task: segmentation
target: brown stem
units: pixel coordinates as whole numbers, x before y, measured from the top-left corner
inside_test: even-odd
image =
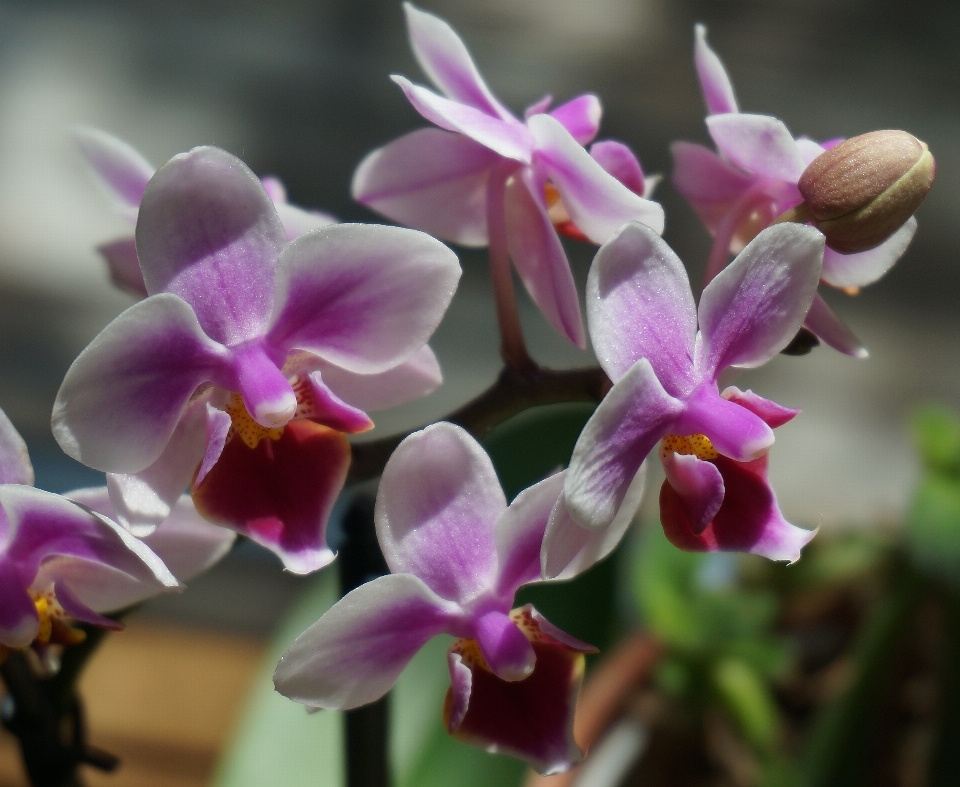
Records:
[[[515,162],[508,162],[497,167],[490,173],[487,189],[488,248],[498,321],[501,337],[501,353],[504,363],[509,367],[520,369],[534,368],[535,364],[527,351],[518,312],[507,241],[505,209],[505,194],[506,182],[516,168]]]
[[[493,385],[473,400],[441,419],[455,423],[463,427],[478,439],[486,435],[491,429],[514,415],[535,406],[568,402],[599,402],[610,388],[610,382],[605,373],[598,367],[570,370],[549,370],[534,365],[523,368],[505,367]],[[410,432],[405,432],[365,443],[353,444],[352,449],[352,461],[347,482],[353,483],[370,479],[380,475],[387,460],[397,446]]]

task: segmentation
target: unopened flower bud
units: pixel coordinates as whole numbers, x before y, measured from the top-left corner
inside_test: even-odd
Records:
[[[926,144],[904,131],[884,130],[872,132],[849,139],[821,154],[805,170],[798,183],[811,221],[826,237],[827,245],[839,252],[849,254],[868,250],[881,244],[902,226],[917,209],[931,187],[935,174],[935,162]]]

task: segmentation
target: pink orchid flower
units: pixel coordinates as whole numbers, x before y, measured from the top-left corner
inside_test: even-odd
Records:
[[[795,139],[781,121],[772,117],[739,112],[732,85],[720,59],[707,44],[705,27],[696,25],[695,62],[708,113],[705,123],[719,153],[693,143],[677,142],[672,147],[675,165],[673,182],[715,238],[706,274],[709,280],[726,264],[729,252],[736,253],[760,231],[782,213],[804,201],[796,185],[805,168],[826,149],[843,140],[833,140],[822,145],[803,137]],[[916,232],[916,219],[911,217],[894,235],[876,248],[854,254],[843,254],[826,247],[820,279],[826,284],[852,293],[882,277],[903,254]],[[834,349],[855,357],[866,357],[867,351],[818,294],[814,299],[803,325]]]
[[[704,290],[697,309],[684,267],[672,250],[648,228],[636,223],[627,225],[597,253],[587,281],[587,318],[597,359],[614,384],[582,432],[574,450],[561,501],[551,519],[545,541],[572,542],[611,525],[643,461],[658,442],[670,490],[660,497],[675,505],[661,512],[673,540],[688,548],[745,550],[780,560],[795,560],[813,533],[786,523],[766,482],[764,458],[775,440],[772,429],[796,413],[750,393],[718,392],[717,379],[728,367],[754,368],[774,357],[794,337],[812,302],[820,273],[824,239],[816,229],[796,224],[780,224],[762,231]],[[546,576],[556,576],[564,566],[548,559],[543,564]],[[675,536],[684,527],[690,538]]]
[[[443,633],[458,637],[447,652],[451,683],[443,709],[447,729],[459,739],[524,759],[543,774],[566,770],[582,757],[572,737],[573,714],[584,665],[584,653],[595,650],[552,626],[530,605],[511,610],[517,588],[540,580],[544,529],[562,489],[564,473],[554,475],[520,493],[508,507],[490,458],[464,429],[441,422],[405,438],[388,461],[380,485],[375,513],[378,540],[391,572],[347,594],[295,641],[278,665],[274,678],[278,692],[312,708],[349,709],[378,700],[388,691],[411,658],[430,638]],[[585,549],[577,549],[564,567],[569,577],[591,566],[604,552],[596,540]],[[639,501],[636,497],[625,508],[624,518],[630,519]]]
[[[292,572],[305,573],[326,565],[334,556],[325,543],[325,523],[346,476],[351,453],[345,435],[373,427],[363,407],[390,406],[433,384],[440,374],[425,344],[451,301],[461,270],[454,253],[421,232],[392,227],[332,224],[290,241],[264,186],[239,159],[221,150],[204,146],[176,157],[159,169],[145,189],[136,229],[137,250],[149,296],[120,315],[81,354],[68,371],[54,406],[53,431],[67,455],[109,473],[108,485],[118,518],[126,524],[160,522],[191,480],[194,503],[206,518],[240,532],[277,553]]]
[[[178,580],[155,551],[106,516],[101,516],[85,504],[97,495],[94,489],[75,494],[75,501],[33,487],[34,474],[25,443],[4,413],[0,410],[0,661],[12,650],[32,648],[49,667],[52,663],[52,647],[80,642],[84,633],[69,626],[74,621],[112,629],[123,628],[119,623],[104,616],[155,594],[180,587]],[[175,537],[164,545],[171,556],[185,555],[179,567],[183,575],[191,575],[215,555],[197,548],[201,540]],[[188,516],[179,515],[170,529],[195,534]]]
[[[122,140],[101,130],[85,127],[77,127],[72,134],[88,166],[113,203],[119,215],[132,226],[136,226],[138,212],[145,188],[156,170],[138,151]],[[137,254],[134,235],[130,234],[100,245],[97,249],[107,264],[111,280],[118,288],[138,297],[146,297],[147,293]],[[261,182],[272,200],[290,241],[309,231],[336,223],[334,216],[318,211],[309,211],[288,203],[285,189],[279,178],[265,177]]]
[[[415,131],[369,154],[356,170],[352,188],[355,199],[390,219],[464,246],[490,246],[491,258],[510,259],[534,302],[553,326],[579,348],[586,344],[576,288],[558,231],[602,244],[625,222],[638,219],[662,233],[664,221],[662,206],[643,198],[653,186],[626,145],[611,141],[596,143],[589,154],[584,148],[597,134],[601,112],[599,99],[587,93],[548,112],[550,96],[529,107],[522,122],[500,103],[485,84],[462,41],[446,22],[405,2],[410,43],[418,63],[443,96],[398,76],[393,77],[417,111],[438,128]]]

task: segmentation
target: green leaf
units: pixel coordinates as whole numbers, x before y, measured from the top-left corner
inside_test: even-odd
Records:
[[[776,740],[779,727],[779,714],[766,682],[752,667],[742,660],[734,658],[725,658],[717,662],[713,669],[712,680],[715,691],[723,704],[736,721],[744,737],[758,750],[766,751],[772,748]]]
[[[960,478],[960,418],[948,409],[940,407],[927,407],[916,412],[912,419],[912,427],[923,462],[928,469],[954,476]]]
[[[587,403],[565,403],[531,408],[509,419],[492,430],[482,441],[493,462],[509,500],[514,498],[519,492],[558,470],[568,465],[576,440],[597,405]]]
[[[936,574],[942,579],[956,586],[960,581],[960,482],[937,475],[930,475],[922,480],[914,496],[908,517],[905,535],[908,547],[915,563],[920,567]]]

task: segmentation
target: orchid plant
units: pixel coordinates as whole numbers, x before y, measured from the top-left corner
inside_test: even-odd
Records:
[[[544,775],[567,770],[584,756],[573,735],[577,693],[591,646],[556,628],[530,604],[513,607],[521,586],[575,578],[614,551],[629,529],[644,493],[648,456],[657,450],[666,478],[660,491],[660,520],[669,540],[682,550],[752,552],[773,560],[796,561],[815,533],[787,522],[766,474],[775,429],[800,413],[747,390],[719,385],[735,370],[758,368],[789,347],[804,327],[840,351],[861,358],[867,353],[816,292],[820,282],[851,292],[880,278],[904,252],[917,227],[912,214],[932,183],[934,164],[926,146],[901,131],[822,144],[793,136],[777,118],[741,113],[725,69],[696,26],[695,61],[717,150],[676,142],[673,182],[714,236],[704,289],[696,305],[684,265],[663,239],[664,210],[649,198],[655,184],[625,143],[599,141],[600,99],[588,93],[553,108],[549,95],[516,117],[488,89],[462,40],[445,21],[406,2],[407,32],[416,60],[440,93],[393,76],[414,109],[435,127],[414,131],[367,155],[353,175],[353,197],[403,227],[349,224],[290,205],[279,180],[258,177],[233,154],[207,145],[176,156],[156,170],[127,143],[96,129],[74,131],[82,156],[135,232],[99,247],[114,283],[139,299],[99,334],[69,368],[53,407],[52,432],[66,454],[106,474],[106,486],[58,496],[35,489],[24,443],[0,413],[0,658],[29,658],[53,673],[58,652],[76,645],[85,634],[77,625],[120,628],[112,614],[190,579],[228,552],[238,533],[275,553],[292,573],[310,574],[335,560],[325,531],[346,482],[381,478],[372,522],[389,573],[356,586],[294,642],[275,670],[277,691],[312,709],[353,710],[382,698],[417,651],[436,634],[456,637],[447,654],[451,685],[442,709],[445,726],[457,739],[521,758]],[[441,369],[428,343],[452,300],[461,272],[457,256],[440,241],[489,249],[505,370],[493,387],[469,404],[420,430],[355,444],[348,438],[374,428],[369,413],[425,396],[442,384]],[[507,501],[493,463],[477,440],[510,417],[536,405],[585,400],[596,405],[567,463]],[[579,349],[591,343],[601,368],[556,372],[541,368],[526,350],[517,314],[512,268],[547,321]],[[598,245],[585,292],[586,325],[561,236]]]

